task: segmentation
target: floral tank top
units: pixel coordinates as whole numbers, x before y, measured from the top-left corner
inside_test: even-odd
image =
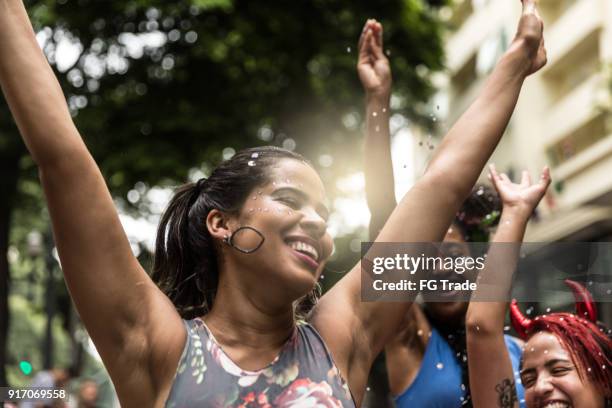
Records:
[[[204,407],[219,408],[293,408],[310,407],[337,408],[356,407],[346,383],[340,374],[325,344],[312,325],[299,321],[293,334],[283,346],[277,357],[266,368],[256,371],[247,371],[240,368],[225,354],[204,322],[199,318],[183,321],[187,330],[187,339],[166,404],[166,408]]]

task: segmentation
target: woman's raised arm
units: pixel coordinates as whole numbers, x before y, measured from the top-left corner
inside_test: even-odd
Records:
[[[396,205],[390,141],[389,116],[389,103],[391,91],[391,71],[389,62],[383,51],[383,26],[375,20],[368,20],[364,26],[359,42],[359,54],[357,66],[359,77],[366,94],[366,132],[364,144],[364,168],[366,197],[371,216],[369,226],[369,239],[373,241],[381,230]]]
[[[513,371],[504,338],[504,321],[508,302],[501,300],[510,297],[513,276],[518,260],[520,248],[527,222],[533,211],[543,197],[550,182],[549,170],[545,168],[538,183],[532,184],[527,172],[523,172],[521,184],[512,183],[505,174],[499,175],[491,165],[490,177],[503,202],[503,208],[499,226],[488,254],[487,260],[478,280],[478,287],[472,295],[472,300],[469,305],[466,317],[467,344],[471,394],[474,407],[498,407],[505,408],[518,407]],[[484,303],[478,299],[489,300]]]
[[[157,288],[132,254],[104,179],[74,125],[61,89],[36,40],[22,0],[0,0],[0,84],[24,141],[38,166],[53,225],[53,229],[67,285],[81,317],[99,351],[123,401],[140,402],[139,406],[151,406],[158,384],[156,374],[167,361],[178,361],[175,348],[181,353],[184,339],[181,319],[171,303]],[[156,354],[152,338],[165,345],[164,356]],[[173,376],[175,366],[168,372]]]
[[[534,0],[523,0],[523,11],[514,40],[495,68],[478,97],[447,134],[430,163],[426,172],[400,202],[378,236],[377,242],[436,242],[441,241],[456,212],[474,184],[501,137],[513,111],[525,78],[546,64],[546,55],[543,44],[543,26],[535,8]],[[411,303],[412,298],[403,303],[377,302],[361,302],[361,267],[360,263],[323,297],[314,311],[312,319],[323,333],[344,369],[348,374],[350,386],[355,390],[364,389],[371,363],[400,325]]]

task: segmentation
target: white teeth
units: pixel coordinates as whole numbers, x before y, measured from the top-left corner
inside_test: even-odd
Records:
[[[543,408],[568,408],[570,405],[566,403],[562,402],[552,402],[543,406]]]
[[[289,246],[297,251],[305,253],[310,256],[315,260],[318,260],[318,253],[316,249],[312,246],[301,241],[294,241],[289,243]]]

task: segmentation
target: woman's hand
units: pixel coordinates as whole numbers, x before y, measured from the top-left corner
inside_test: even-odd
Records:
[[[527,72],[527,76],[536,72],[546,64],[547,59],[543,35],[543,23],[538,11],[534,0],[522,0],[522,14],[518,24],[517,32],[508,52],[513,52],[521,49],[527,52],[530,63]]]
[[[391,86],[392,80],[389,62],[383,51],[383,29],[381,24],[375,20],[370,19],[366,22],[359,40],[359,54],[357,68],[360,80],[368,97],[378,97],[387,101],[390,96]]]
[[[545,193],[551,181],[549,168],[545,166],[537,183],[532,183],[529,173],[525,170],[523,171],[520,183],[513,183],[506,174],[497,172],[494,165],[489,165],[489,177],[500,196],[503,203],[503,207],[504,211],[511,210],[517,210],[529,217]]]

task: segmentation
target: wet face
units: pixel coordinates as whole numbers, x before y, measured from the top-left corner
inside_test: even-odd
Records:
[[[525,389],[525,400],[528,408],[604,408],[604,397],[598,393],[594,385],[590,382],[582,382],[571,356],[563,347],[555,335],[545,332],[540,332],[531,337],[525,345],[521,375],[521,381]]]
[[[230,221],[230,230],[235,232],[232,238],[234,245],[246,250],[254,248],[261,242],[261,237],[251,229],[237,229],[246,226],[253,227],[265,238],[260,248],[250,254],[244,254],[234,250],[226,251],[226,256],[231,256],[240,269],[251,273],[241,275],[241,279],[249,279],[251,287],[264,284],[271,297],[294,300],[308,293],[315,285],[332,250],[332,238],[327,232],[327,219],[329,214],[325,201],[324,187],[317,173],[308,164],[292,159],[281,159],[270,168],[270,182],[251,191],[238,216]]]
[[[456,301],[451,300],[455,293],[442,293],[436,290],[436,299],[438,300],[442,297],[447,296],[449,301],[427,301],[428,297],[425,293],[423,294],[428,312],[433,318],[442,323],[453,323],[460,324],[462,323],[468,308],[468,302]],[[443,242],[450,244],[445,248],[449,253],[442,256],[470,256],[469,249],[463,236],[460,228],[453,224],[448,230]],[[446,279],[457,282],[462,282],[466,279],[474,280],[475,278],[470,271],[463,274],[458,274],[451,270],[447,271],[436,271],[436,279]]]

